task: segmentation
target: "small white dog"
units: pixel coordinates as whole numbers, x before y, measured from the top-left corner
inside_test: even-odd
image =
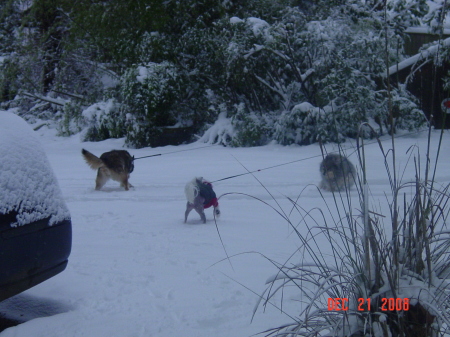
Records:
[[[201,177],[196,177],[191,181],[186,184],[185,189],[185,193],[187,200],[187,204],[185,214],[185,224],[187,221],[188,216],[192,209],[195,209],[200,216],[203,223],[206,223],[206,217],[203,209],[213,206],[215,215],[217,218],[220,214],[220,211],[218,201],[215,192],[213,191],[212,184]]]

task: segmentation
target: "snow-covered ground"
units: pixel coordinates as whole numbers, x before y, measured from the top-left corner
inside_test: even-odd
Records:
[[[244,194],[226,195],[219,200],[222,214],[217,223],[220,236],[214,223],[211,209],[206,210],[207,224],[202,224],[198,215],[192,211],[187,224],[183,223],[185,206],[184,185],[196,175],[212,181],[243,173],[294,161],[290,164],[217,182],[213,184],[217,195],[232,192],[249,194],[289,213],[291,206],[287,198],[295,198],[305,210],[323,206],[324,201],[316,186],[319,182],[320,147],[316,145],[302,147],[271,145],[253,148],[231,148],[216,146],[192,150],[206,145],[201,143],[129,151],[137,157],[161,153],[161,156],[137,160],[130,181],[135,188],[125,192],[117,182],[110,181],[102,191],[94,191],[95,172],[88,167],[81,156],[81,149],[85,148],[96,155],[123,147],[123,139],[83,144],[78,136],[67,138],[56,137],[55,132],[44,127],[36,131],[44,146],[71,213],[73,224],[73,248],[67,269],[59,275],[19,295],[0,303],[0,313],[25,322],[0,333],[0,337],[63,337],[67,336],[124,337],[174,336],[197,337],[232,337],[249,336],[292,320],[287,315],[298,315],[299,298],[291,295],[284,299],[283,313],[271,306],[259,308],[252,321],[252,314],[258,299],[266,287],[265,281],[278,271],[267,258],[284,263],[301,244],[288,225],[272,208]],[[390,188],[382,156],[377,144],[367,145],[368,177],[374,204],[382,205]],[[426,133],[398,137],[396,154],[403,182],[414,179],[414,169],[407,150],[414,145],[418,146],[423,162],[426,149]],[[445,132],[437,179],[438,183],[448,183],[450,179],[449,133]],[[347,142],[345,146],[352,162],[357,166],[357,157],[351,143]],[[351,192],[355,207],[359,206],[357,193],[354,188]],[[440,133],[433,131],[432,147],[436,146]],[[332,204],[332,194],[324,192],[325,200]],[[390,140],[386,139],[382,144],[390,149]],[[327,250],[328,243],[324,240],[322,249]],[[328,145],[326,150],[335,151],[335,147]],[[265,188],[270,192],[279,204],[274,201]],[[226,261],[226,254],[233,257]]]

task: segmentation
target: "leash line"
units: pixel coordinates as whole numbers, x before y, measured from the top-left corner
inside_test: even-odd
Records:
[[[197,147],[197,148],[181,150],[164,153],[162,153],[151,155],[136,158],[133,160],[138,160],[140,159],[152,157],[159,156],[176,153],[189,151],[201,149],[210,147],[222,145],[220,144],[211,144],[213,145],[209,145],[201,147]]]
[[[323,155],[317,155],[313,156],[296,160],[285,163],[275,165],[268,167],[247,172],[240,174],[235,175],[224,178],[217,180],[211,182],[213,183],[229,179],[245,175],[263,171],[266,170],[271,169],[282,166],[288,165],[293,163],[307,160],[312,159],[317,157],[321,157]]]
[[[163,154],[153,154],[155,155],[150,155],[136,158],[133,160],[136,160],[146,158],[158,156],[160,156]]]
[[[312,156],[288,162],[279,164],[264,168],[246,172],[244,173],[231,176],[216,180],[211,182],[212,183],[213,183],[245,175],[251,174],[262,171],[275,168],[278,167],[288,165],[294,163],[308,160],[319,157],[322,157],[322,153],[318,155]],[[421,130],[414,132],[408,133],[394,137],[395,138],[399,138],[411,135],[418,134],[422,132],[428,131],[428,129],[423,129],[425,130]],[[371,144],[378,143],[378,139],[371,142],[366,143],[364,146],[373,145]],[[354,149],[353,147],[348,147],[341,150],[346,151]],[[384,140],[380,140],[381,142],[386,141],[392,139],[390,138]],[[332,152],[327,152],[330,153],[335,153],[340,151],[334,151]],[[357,149],[355,149],[353,153],[357,151]]]
[[[320,157],[322,157],[322,153],[318,155],[312,156],[288,162],[275,165],[268,167],[231,176],[216,180],[211,182],[213,183],[230,179],[245,175],[252,174],[258,172],[283,166]],[[145,156],[140,157],[133,159],[136,160],[170,154],[183,152],[196,150],[222,145],[220,144],[213,144],[209,145],[195,148],[175,151],[165,153],[161,153]],[[415,134],[418,134],[422,132],[428,131],[428,129],[423,129],[425,130],[421,130],[414,132],[408,133],[401,135],[394,137],[399,138]],[[391,140],[390,139],[380,140],[378,139],[371,142],[366,143],[365,146],[374,144],[380,142],[378,141],[384,142],[382,141]],[[351,147],[343,149],[345,152],[354,148]],[[330,152],[328,153],[333,153],[338,151]],[[356,152],[356,149],[353,151]]]

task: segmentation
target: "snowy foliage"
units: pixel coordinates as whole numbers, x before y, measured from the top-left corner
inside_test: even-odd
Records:
[[[85,128],[86,122],[81,113],[83,108],[75,102],[68,100],[65,104],[56,111],[61,114],[61,118],[58,125],[59,134],[62,136],[68,136],[79,133],[81,131]]]
[[[429,6],[429,10],[424,19],[432,29],[439,33],[441,33],[444,27],[444,23],[448,23],[450,19],[449,17],[450,3],[445,0],[431,0],[426,2]]]
[[[219,116],[215,123],[211,126],[208,129],[199,140],[199,142],[204,142],[210,144],[215,144],[230,145],[230,142],[233,138],[235,134],[231,119],[227,118],[225,112],[219,114]]]
[[[191,124],[197,118],[196,113],[190,106],[182,101],[184,95],[189,95],[189,89],[185,82],[189,80],[178,69],[175,65],[169,62],[164,62],[160,63],[150,63],[145,66],[141,66],[129,69],[122,78],[121,92],[121,96],[123,100],[123,110],[126,115],[125,125],[126,129],[127,144],[133,147],[151,146],[156,140],[162,132],[161,128],[169,126],[185,126]]]
[[[87,126],[86,135],[85,133],[84,139],[88,141],[97,141],[106,139],[123,137],[125,134],[125,126],[122,118],[121,117],[120,106],[115,99],[112,98],[104,102],[99,102],[94,104],[83,110],[82,115]]]
[[[232,119],[232,124],[237,131],[234,134],[231,144],[233,146],[258,146],[266,144],[271,138],[271,128],[274,123],[274,119],[272,115],[268,113],[266,114],[258,114],[254,112],[248,112],[245,108],[244,103],[237,106],[237,110]]]
[[[394,127],[386,128],[390,122],[387,102],[390,94],[386,80],[387,68],[401,61],[406,28],[425,23],[443,28],[446,10],[444,1],[406,0],[389,1],[385,4],[358,0],[344,1],[320,1],[301,3],[289,0],[236,2],[212,0],[122,2],[94,3],[82,0],[76,6],[67,1],[34,2],[24,12],[18,0],[11,0],[1,6],[7,15],[0,18],[0,94],[6,107],[21,106],[23,114],[29,111],[30,102],[16,95],[23,91],[46,96],[72,94],[82,97],[82,102],[73,102],[53,115],[55,119],[63,118],[63,135],[69,135],[85,127],[90,127],[88,139],[100,139],[125,135],[130,147],[151,146],[164,127],[190,125],[194,134],[204,132],[224,110],[233,123],[234,135],[230,144],[237,146],[261,145],[275,139],[285,144],[295,143],[304,144],[318,140],[339,142],[348,137],[355,137],[360,123],[376,121],[378,133],[404,128],[410,130],[421,126],[420,114],[409,94],[403,90],[396,92],[398,122]],[[119,107],[110,121],[90,121],[88,126],[80,124],[80,114],[85,108],[114,98]],[[308,103],[327,114],[332,106],[333,126],[320,121],[319,114],[311,115],[308,123],[299,123],[297,104]],[[292,136],[292,129],[284,135],[280,124],[290,124],[302,137]],[[313,130],[314,123],[321,127]],[[290,115],[296,120],[288,121]]]
[[[293,107],[291,111],[286,111],[280,116],[275,125],[275,131],[274,138],[281,144],[295,144],[306,145],[314,143],[318,141],[325,142],[338,139],[342,141],[344,139],[333,136],[336,132],[336,125],[334,121],[334,115],[331,107],[327,107],[324,109],[312,106],[310,103],[304,102]]]

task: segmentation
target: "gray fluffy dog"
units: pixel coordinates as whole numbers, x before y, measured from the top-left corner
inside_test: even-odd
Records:
[[[346,188],[350,189],[353,185],[355,181],[356,175],[356,171],[352,163],[345,157],[338,154],[328,154],[320,164],[320,171],[322,179],[320,186],[321,189],[332,192],[345,190]]]

